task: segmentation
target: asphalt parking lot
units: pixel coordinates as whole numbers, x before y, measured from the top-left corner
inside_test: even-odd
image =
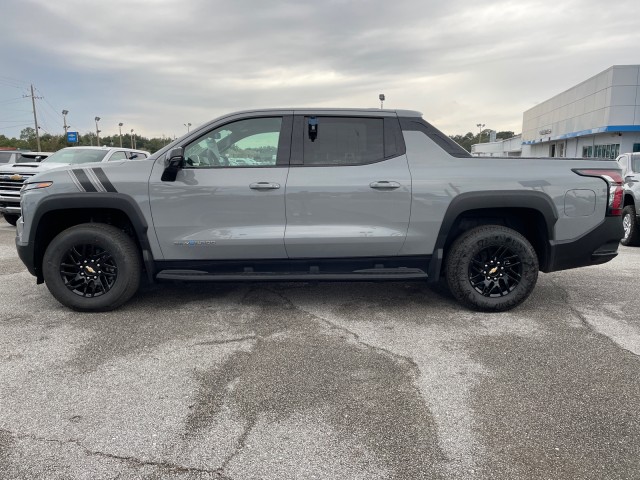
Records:
[[[443,292],[431,290],[421,283],[234,284],[230,285],[171,284],[148,287],[115,313],[81,314],[65,309],[27,273],[14,251],[14,228],[0,221],[0,478],[23,479],[207,478],[254,479],[640,479],[640,275],[640,248],[622,248],[619,257],[606,265],[542,275],[532,297],[520,308],[504,314],[479,314],[462,309]]]

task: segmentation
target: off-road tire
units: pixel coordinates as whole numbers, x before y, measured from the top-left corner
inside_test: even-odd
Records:
[[[54,238],[48,246],[43,257],[43,274],[46,285],[53,296],[62,304],[77,311],[107,311],[117,308],[131,298],[138,290],[141,274],[141,261],[140,254],[135,242],[123,231],[110,225],[95,223],[88,223],[75,226],[63,231]],[[69,271],[73,272],[78,271],[77,276],[69,275]],[[101,268],[105,270],[102,276],[98,274]],[[102,260],[104,265],[98,266]],[[84,270],[90,266],[95,267]]]
[[[18,220],[20,216],[15,214],[10,214],[4,213],[3,216],[7,223],[12,224],[10,225],[16,226]]]
[[[625,246],[635,246],[640,245],[640,235],[636,215],[636,211],[634,205],[626,205],[622,212],[622,218],[624,230],[624,237],[621,239],[620,243]]]
[[[445,263],[447,283],[452,294],[460,303],[474,310],[499,312],[509,310],[519,305],[530,295],[537,281],[539,265],[535,250],[527,239],[516,231],[506,227],[497,225],[484,225],[469,230],[455,240],[448,252]]]

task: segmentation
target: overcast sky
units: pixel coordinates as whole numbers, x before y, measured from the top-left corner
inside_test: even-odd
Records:
[[[103,135],[118,133],[118,122],[144,136],[181,136],[186,130],[185,123],[199,124],[231,111],[267,107],[379,107],[378,93],[386,94],[385,107],[420,110],[429,121],[449,135],[477,132],[477,122],[495,130],[521,131],[523,111],[614,65],[640,64],[639,0],[478,1],[474,0],[302,0],[298,1],[260,0],[3,0],[0,28],[0,134],[17,137],[24,126],[34,126],[28,85],[36,87],[38,119],[44,131],[54,134],[63,133],[62,109],[67,109],[71,131],[95,131],[94,117],[99,116]]]

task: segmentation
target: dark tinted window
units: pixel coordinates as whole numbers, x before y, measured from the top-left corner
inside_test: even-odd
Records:
[[[304,128],[303,156],[305,165],[353,165],[370,163],[382,160],[384,156],[383,119],[347,117],[305,117]],[[315,125],[318,130],[315,134],[311,131]]]

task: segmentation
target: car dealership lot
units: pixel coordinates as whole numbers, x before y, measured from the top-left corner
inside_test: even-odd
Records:
[[[605,265],[542,275],[529,301],[515,310],[494,315],[466,311],[442,292],[418,283],[344,283],[170,284],[147,287],[122,308],[111,313],[81,314],[65,309],[27,273],[15,254],[13,226],[0,224],[0,478],[230,478],[234,479],[343,478],[637,478],[640,470],[640,299],[637,293],[640,249],[621,247],[620,257]]]

